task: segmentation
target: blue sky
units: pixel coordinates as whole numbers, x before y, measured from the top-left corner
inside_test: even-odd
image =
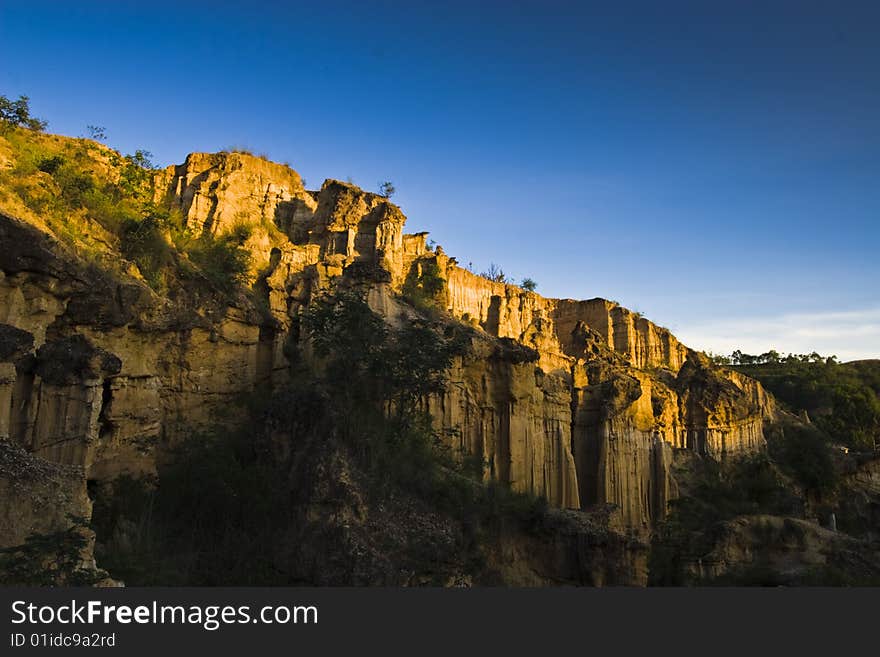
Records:
[[[50,121],[50,131],[79,136],[89,123],[105,126],[110,144],[126,152],[146,147],[160,164],[181,162],[188,152],[242,145],[289,163],[315,188],[326,178],[350,178],[369,190],[390,178],[411,231],[427,230],[451,254],[481,270],[494,261],[516,277],[532,277],[546,296],[614,299],[669,327],[690,346],[717,351],[818,351],[848,358],[880,357],[880,30],[880,2],[648,2],[644,3],[466,2],[207,3],[203,4],[1,2],[0,7],[0,94],[31,96],[34,113]]]

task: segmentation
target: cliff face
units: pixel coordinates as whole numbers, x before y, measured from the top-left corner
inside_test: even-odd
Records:
[[[441,249],[428,250],[425,235],[404,235],[405,216],[388,199],[330,179],[316,192],[306,191],[299,176],[289,168],[242,153],[191,154],[184,164],[157,172],[153,182],[154,198],[173,210],[190,233],[220,235],[242,224],[251,228],[246,245],[252,254],[251,297],[240,295],[223,304],[182,304],[158,296],[134,273],[107,270],[100,257],[88,262],[33,222],[0,214],[0,436],[51,462],[82,468],[85,479],[107,481],[127,472],[151,472],[163,447],[175,440],[182,428],[196,426],[229,409],[231,398],[288,377],[284,342],[299,339],[298,317],[314,295],[342,276],[369,282],[371,306],[394,323],[416,312],[399,298],[407,282],[431,266],[444,282],[437,300],[448,321],[457,320],[479,328],[469,355],[455,361],[444,392],[424,401],[451,444],[488,462],[488,476],[519,490],[546,496],[552,506],[577,509],[609,503],[619,506],[623,527],[648,531],[662,516],[677,487],[670,466],[674,450],[690,450],[715,459],[763,449],[762,421],[774,414],[773,401],[755,380],[711,365],[704,356],[683,346],[670,332],[609,300],[551,300],[516,286],[489,281],[457,266]]]
[[[762,423],[774,413],[773,401],[757,382],[711,365],[704,356],[685,347],[668,331],[604,298],[585,301],[547,299],[518,287],[490,281],[460,268],[440,251],[434,255],[417,247],[418,258],[434,260],[447,282],[446,308],[453,316],[481,327],[488,335],[512,339],[535,350],[541,386],[555,385],[568,400],[563,421],[552,426],[543,443],[552,446],[554,430],[562,447],[556,458],[544,459],[544,468],[556,471],[556,481],[574,483],[578,493],[543,483],[541,478],[510,477],[510,484],[544,494],[556,505],[577,507],[601,503],[620,505],[625,522],[631,527],[648,528],[665,515],[666,502],[675,495],[676,485],[670,476],[671,449],[686,449],[717,459],[761,450],[764,445]],[[534,435],[527,429],[500,430],[507,445]],[[554,454],[545,449],[530,450],[532,454]],[[528,471],[530,459],[521,462]],[[513,471],[520,465],[515,455]],[[574,462],[574,477],[570,473],[570,463]]]
[[[60,244],[26,223],[4,216],[0,221],[0,333],[18,346],[0,353],[2,372],[0,397],[4,402],[2,436],[51,461],[83,467],[89,479],[112,478],[126,472],[151,471],[159,439],[172,438],[181,425],[204,424],[233,397],[272,377],[276,337],[261,330],[256,313],[231,307],[215,310],[210,317],[200,311],[171,308],[137,280],[118,278],[95,266],[85,264]]]

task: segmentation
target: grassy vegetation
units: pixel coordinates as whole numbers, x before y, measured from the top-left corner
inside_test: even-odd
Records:
[[[227,232],[216,236],[204,234],[189,243],[187,251],[191,262],[195,263],[201,272],[216,289],[228,295],[237,288],[246,284],[251,260],[250,252],[243,246],[252,233],[249,227],[239,224]]]
[[[435,462],[433,448],[439,441],[431,429],[430,420],[419,404],[423,398],[442,389],[445,373],[455,356],[465,353],[468,345],[466,332],[455,325],[439,325],[423,320],[414,320],[399,329],[392,329],[372,310],[358,291],[339,291],[325,295],[313,302],[304,318],[304,327],[318,357],[322,359],[321,385],[332,393],[336,410],[334,422],[344,442],[356,449],[365,467],[381,475],[387,471],[425,468],[422,479],[431,479],[431,463]]]
[[[857,450],[874,450],[880,442],[880,361],[864,361],[849,363],[838,363],[833,357],[827,358],[816,354],[773,358],[766,355],[746,358],[748,364],[731,364],[734,368],[758,380],[794,413],[806,411],[812,423],[832,440]]]
[[[435,312],[444,305],[442,297],[446,286],[446,281],[442,276],[435,259],[425,259],[411,269],[404,283],[402,292],[404,298],[417,309],[425,313],[430,314]]]
[[[766,428],[767,454],[720,466],[707,462],[689,494],[673,502],[669,516],[656,535],[651,555],[651,581],[655,584],[688,584],[687,564],[693,563],[713,547],[721,524],[740,515],[763,514],[783,516],[826,515],[835,509],[841,528],[856,535],[865,531],[860,513],[870,515],[870,510],[853,511],[844,475],[845,465],[835,456],[837,443],[855,450],[874,451],[880,431],[880,361],[845,363],[815,353],[783,356],[774,351],[755,356],[736,351],[730,356],[714,356],[715,362],[733,368],[760,381],[792,414],[810,418],[807,423],[788,415]],[[714,584],[853,584],[852,574],[832,565],[797,575],[796,581],[783,577],[758,559],[752,566],[719,578]]]
[[[250,264],[248,251],[242,247],[249,235],[246,230],[237,227],[221,235],[195,234],[184,223],[180,212],[168,202],[155,200],[160,196],[154,186],[155,169],[148,152],[143,150],[125,156],[92,141],[59,137],[8,124],[0,137],[0,148],[10,154],[11,166],[0,170],[0,201],[13,215],[29,211],[36,220],[44,222],[58,237],[84,256],[91,258],[117,250],[137,267],[146,282],[159,294],[168,295],[185,278],[189,283],[201,281],[219,294],[227,295],[246,282]],[[109,255],[103,260],[113,263]]]

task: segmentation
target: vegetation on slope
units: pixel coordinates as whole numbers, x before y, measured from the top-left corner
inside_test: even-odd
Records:
[[[446,281],[441,274],[435,258],[425,258],[410,269],[402,289],[402,297],[419,311],[428,315],[432,315],[445,305],[440,299],[446,287]]]
[[[764,514],[783,515],[803,515],[802,502],[787,487],[778,470],[765,454],[738,459],[723,465],[708,459],[699,461],[689,493],[671,502],[669,515],[658,531],[652,547],[649,568],[651,586],[678,586],[690,583],[696,578],[687,567],[711,550],[722,522],[744,515]]]
[[[855,450],[875,450],[880,444],[880,360],[870,360],[841,363],[833,356],[825,357],[815,353],[783,356],[774,351],[755,356],[736,351],[729,357],[716,357],[716,361],[722,362],[759,381],[794,413],[801,415],[805,412],[812,423],[832,440]]]
[[[715,362],[733,368],[760,381],[789,412],[765,427],[767,453],[718,464],[700,462],[685,495],[671,503],[669,516],[656,535],[651,554],[651,584],[662,585],[707,582],[706,575],[696,572],[729,530],[731,521],[745,517],[782,517],[818,521],[850,536],[869,541],[862,546],[870,551],[879,501],[854,478],[874,458],[880,426],[880,361],[838,363],[836,358],[812,354],[780,356],[775,350],[755,357],[738,351],[728,357],[714,357]],[[716,583],[732,585],[759,584],[865,584],[876,581],[876,571],[860,572],[858,552],[855,564],[839,560],[837,555],[823,566],[782,573],[767,560],[781,540],[807,540],[795,523],[786,525],[791,536],[768,535],[758,541],[752,566],[716,578]],[[839,449],[840,444],[853,450],[849,456]]]
[[[26,106],[3,110],[12,101],[0,96],[0,211],[25,218],[45,228],[85,258],[101,261],[102,266],[119,269],[114,256],[117,252],[136,266],[138,272],[155,292],[165,295],[186,292],[187,288],[200,285],[227,296],[246,280],[250,255],[242,245],[249,235],[245,229],[238,227],[221,236],[197,232],[185,225],[179,212],[154,189],[154,166],[147,151],[139,150],[127,156],[94,141],[42,134],[43,123],[35,124]]]

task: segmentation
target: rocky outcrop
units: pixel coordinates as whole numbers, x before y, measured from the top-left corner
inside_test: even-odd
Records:
[[[81,468],[54,463],[32,455],[22,448],[7,441],[0,441],[0,499],[12,502],[0,505],[0,549],[25,543],[31,535],[51,533],[72,526],[71,516],[75,518],[89,518],[91,514],[91,503],[87,494],[85,479]]]
[[[667,329],[657,326],[640,315],[606,299],[594,299],[586,301],[560,300],[555,305],[553,318],[566,353],[577,356],[581,346],[576,339],[578,326],[586,326],[600,334],[605,344],[617,353],[622,355],[633,366],[640,369],[661,368],[677,371],[685,361],[689,352]]]
[[[121,368],[121,360],[102,349],[94,347],[83,335],[72,335],[43,344],[37,351],[30,370],[22,368],[22,399],[27,398],[16,426],[15,439],[35,454],[54,462],[86,466],[91,461],[90,452],[100,431],[99,422],[104,400],[104,382],[108,376],[118,374]],[[20,401],[17,393],[13,403]]]
[[[17,379],[17,372],[16,363],[24,361],[33,349],[34,338],[31,334],[23,330],[7,324],[0,324],[0,440],[9,440],[11,436],[14,410],[13,401],[13,396]]]
[[[479,456],[487,465],[486,477],[504,482],[517,491],[544,495],[555,507],[580,508],[576,469],[571,449],[570,391],[563,378],[547,375],[535,365],[538,353],[512,342],[497,342],[483,339],[474,342],[471,353],[457,362],[449,375],[449,384],[443,393],[429,400],[428,407],[440,431],[463,454]]]
[[[15,442],[62,464],[82,466],[89,478],[112,478],[122,473],[151,471],[155,463],[157,443],[174,439],[182,430],[209,423],[219,411],[234,409],[229,402],[270,380],[282,365],[283,334],[262,325],[258,312],[232,307],[203,309],[174,307],[156,296],[143,284],[88,265],[46,235],[12,217],[0,217],[0,343],[0,404],[0,430]]]
[[[114,586],[119,585],[96,565],[94,558],[94,533],[87,526],[92,507],[86,488],[86,482],[81,468],[61,465],[35,456],[4,439],[0,439],[0,518],[0,585],[68,584]]]
[[[196,233],[224,233],[239,224],[273,223],[284,226],[296,221],[303,208],[314,210],[315,200],[305,190],[300,176],[290,168],[247,153],[191,153],[182,165],[170,166],[156,175],[156,202],[170,201],[171,206],[180,210],[185,226]]]
[[[477,324],[492,335],[514,338],[539,349],[548,366],[554,366],[553,357],[582,358],[586,356],[584,339],[585,329],[591,330],[602,345],[619,354],[632,366],[640,369],[663,368],[676,372],[685,361],[689,352],[669,331],[615,303],[600,298],[584,301],[547,299],[517,286],[489,280],[457,266],[454,260],[441,255],[435,258],[443,271],[448,284],[447,308],[455,317]]]
[[[764,515],[739,517],[725,523],[717,529],[711,550],[688,566],[690,576],[697,582],[716,582],[734,584],[819,585],[845,585],[875,583],[880,581],[880,552],[875,545],[803,520]]]
[[[583,385],[576,387],[573,402],[574,414],[573,447],[578,469],[581,498],[585,506],[610,502],[618,506],[624,523],[633,528],[650,528],[653,522],[664,517],[667,502],[674,493],[674,483],[670,478],[671,442],[665,440],[651,402],[651,380],[645,375],[630,376],[626,371],[584,366],[580,378]]]
[[[124,472],[150,471],[160,450],[191,427],[208,423],[217,413],[233,411],[235,397],[284,380],[288,371],[285,343],[305,340],[298,332],[298,316],[316,294],[343,277],[367,285],[371,305],[392,321],[403,321],[417,311],[400,300],[408,282],[434,270],[443,282],[437,309],[447,321],[461,321],[478,329],[471,354],[455,362],[443,393],[424,401],[442,434],[459,451],[482,458],[488,475],[518,490],[545,496],[554,506],[573,509],[615,504],[626,527],[649,530],[664,514],[678,487],[669,466],[673,450],[687,450],[718,459],[763,448],[762,420],[773,412],[772,401],[756,381],[716,367],[679,343],[669,331],[603,298],[583,301],[549,299],[513,285],[490,281],[462,268],[439,248],[428,249],[425,234],[404,235],[404,214],[386,198],[331,179],[318,191],[307,191],[293,170],[244,153],[191,154],[183,164],[160,171],[154,181],[156,202],[167,203],[184,228],[196,234],[223,234],[243,225],[250,230],[247,245],[253,255],[251,296],[186,306],[159,297],[136,278],[87,264],[36,228],[8,216],[0,216],[0,323],[7,324],[8,349],[0,336],[0,435],[58,463],[81,466],[88,478],[108,480]]]
[[[760,385],[735,373],[716,368],[703,356],[684,347],[668,331],[614,303],[599,299],[587,301],[551,300],[513,285],[491,281],[456,266],[455,262],[441,253],[427,253],[417,245],[415,262],[429,260],[435,263],[447,281],[446,308],[452,315],[501,339],[513,339],[536,350],[536,364],[544,376],[569,390],[569,425],[562,442],[569,446],[564,463],[574,460],[580,506],[603,503],[620,505],[625,521],[633,527],[649,528],[665,514],[667,501],[676,495],[676,485],[670,473],[671,449],[687,449],[717,459],[764,448],[762,421],[773,414],[773,402]],[[567,505],[558,497],[551,497],[556,504]],[[540,485],[532,489],[547,494]]]
[[[496,573],[500,583],[509,586],[645,586],[648,580],[648,545],[621,527],[615,510],[603,505],[586,512],[557,509],[548,511],[540,524],[526,532],[513,530],[502,531],[495,541],[488,546],[486,559],[488,568]]]

